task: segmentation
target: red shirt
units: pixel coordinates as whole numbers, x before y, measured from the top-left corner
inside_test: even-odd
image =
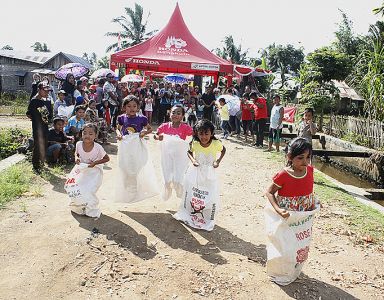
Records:
[[[157,132],[158,133],[166,134],[171,135],[177,135],[182,139],[184,140],[189,136],[193,135],[193,128],[188,125],[184,123],[181,123],[178,128],[172,127],[172,122],[167,122],[169,123],[164,123],[159,126]]]
[[[249,104],[243,103],[241,105],[242,116],[242,120],[246,121],[248,120],[252,120],[252,116],[251,109],[254,109],[254,105],[253,104]]]
[[[308,165],[304,176],[300,177],[296,177],[289,173],[284,169],[282,170],[273,177],[273,182],[279,189],[277,193],[277,202],[280,208],[284,208],[290,210],[303,211],[307,210],[311,210],[315,207],[315,203],[313,195],[313,190],[314,178],[313,174],[314,170],[313,166]]]
[[[255,120],[261,119],[268,118],[267,107],[266,103],[266,99],[259,97],[253,102],[256,103],[264,105],[262,106],[264,107],[260,108],[255,105]]]

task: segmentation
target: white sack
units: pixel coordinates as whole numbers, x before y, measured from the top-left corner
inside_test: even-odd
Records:
[[[161,159],[162,169],[164,180],[164,189],[162,195],[163,200],[167,200],[171,197],[172,193],[172,188],[175,189],[178,198],[182,198],[183,192],[183,186],[184,178],[186,171],[188,167],[189,161],[187,154],[189,147],[188,143],[184,140],[177,136],[167,135],[165,134],[163,139],[161,142]]]
[[[219,207],[218,182],[216,171],[211,165],[204,165],[197,167],[191,165],[187,171],[184,182],[184,193],[181,205],[177,213],[173,215],[174,218],[194,228],[210,231],[214,229],[215,221]]]
[[[139,137],[139,133],[135,133],[133,134],[125,135],[119,143],[118,156],[118,172],[116,180],[116,202],[120,202],[131,203],[140,201],[158,195],[158,185],[154,170],[145,141]]]
[[[68,119],[73,115],[74,109],[74,105],[70,105],[72,106],[59,106],[58,109],[58,115],[60,116],[64,116],[68,118]]]
[[[267,236],[267,275],[275,282],[280,285],[287,285],[294,281],[300,275],[303,265],[307,258],[312,237],[312,227],[314,216],[319,210],[319,204],[316,204],[316,208],[311,211],[289,211],[290,215],[287,219],[282,218],[274,209],[270,203],[268,202],[264,210]]]
[[[81,163],[79,165],[75,165],[68,176],[64,187],[67,193],[70,198],[70,206],[72,210],[76,213],[80,214],[84,214],[91,217],[99,217],[101,213],[100,209],[98,208],[99,200],[96,195],[96,191],[97,192],[101,185],[103,176],[103,172],[101,166],[97,165],[93,168],[89,168],[88,165],[89,164]]]

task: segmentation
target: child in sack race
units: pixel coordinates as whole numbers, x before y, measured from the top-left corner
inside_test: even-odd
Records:
[[[190,148],[187,154],[192,164],[187,171],[184,182],[184,197],[179,210],[173,217],[181,221],[194,228],[203,229],[209,231],[213,230],[215,223],[215,218],[218,212],[219,199],[218,184],[218,177],[215,171],[219,166],[221,161],[225,154],[226,150],[221,141],[216,138],[214,134],[214,126],[210,120],[202,119],[195,125],[193,139],[190,144]],[[220,153],[219,159],[216,157]]]
[[[185,140],[188,136],[192,136],[193,132],[193,128],[182,122],[185,115],[185,111],[183,105],[174,105],[171,110],[171,122],[164,123],[160,125],[154,137],[155,140],[162,141],[161,146],[161,161],[164,180],[164,190],[162,196],[163,200],[168,200],[172,194],[172,189],[174,189],[178,198],[182,198],[183,184],[184,176],[187,169],[189,161],[187,156],[185,155],[189,148],[188,144]]]
[[[73,212],[91,217],[100,217],[101,212],[98,206],[99,202],[96,193],[102,182],[103,173],[100,165],[109,161],[110,159],[101,145],[95,142],[97,134],[97,126],[92,123],[88,123],[83,127],[82,141],[79,141],[76,145],[75,155],[76,159],[76,165],[72,170],[67,179],[65,186],[66,191],[71,198],[70,206]]]
[[[312,146],[305,138],[296,138],[287,146],[287,154],[288,162],[287,167],[276,174],[273,178],[273,182],[266,192],[266,196],[269,201],[265,208],[265,214],[267,235],[268,239],[267,244],[267,252],[268,256],[267,267],[267,273],[271,280],[281,285],[286,285],[294,281],[300,275],[303,265],[307,258],[311,239],[313,217],[320,207],[319,202],[315,200],[313,191],[314,177],[314,169],[310,162],[312,151]]]
[[[138,114],[140,107],[140,101],[135,95],[129,95],[124,99],[122,108],[125,113],[119,116],[117,120],[117,124],[116,134],[119,141],[118,152],[118,170],[116,194],[116,202],[126,202],[130,203],[140,201],[158,194],[157,182],[154,170],[146,144],[143,138],[152,132],[152,128],[148,123],[148,119],[144,116]]]

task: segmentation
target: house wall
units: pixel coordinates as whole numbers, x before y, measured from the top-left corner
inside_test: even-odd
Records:
[[[58,69],[62,66],[68,63],[70,63],[72,62],[63,55],[64,54],[59,54],[52,59],[43,64],[41,68],[49,69],[53,70],[57,70]]]
[[[0,88],[1,88],[0,92],[6,92],[15,93],[20,91],[24,91],[30,94],[32,83],[32,73],[28,72],[24,78],[24,85],[19,85],[19,76],[13,75],[18,71],[31,71],[41,66],[39,63],[30,62],[22,60],[0,56]]]

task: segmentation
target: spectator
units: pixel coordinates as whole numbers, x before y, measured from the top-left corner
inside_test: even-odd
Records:
[[[275,95],[273,101],[274,105],[272,108],[270,118],[269,142],[268,151],[272,151],[272,147],[273,143],[275,143],[276,151],[279,152],[279,148],[281,139],[281,136],[283,125],[282,123],[284,115],[284,109],[282,105],[280,103],[280,97],[279,95]]]
[[[65,132],[69,135],[74,136],[75,140],[75,142],[79,141],[81,137],[81,133],[82,129],[85,124],[84,116],[85,114],[85,106],[80,105],[75,108],[75,116],[73,116],[68,120],[68,124],[65,128]]]
[[[214,95],[211,87],[207,85],[205,93],[203,94],[201,99],[202,99],[204,104],[203,117],[205,119],[212,121],[213,107],[215,103],[215,95]]]
[[[58,95],[57,99],[54,104],[53,111],[53,115],[56,116],[58,115],[58,108],[61,106],[66,106],[65,98],[66,96],[66,92],[64,90],[60,90],[58,93]]]
[[[48,100],[47,102],[46,99],[50,90],[50,86],[43,82],[42,82],[37,85],[37,93],[30,101],[26,115],[31,119],[32,123],[32,130],[34,142],[34,145],[32,157],[32,162],[33,168],[36,173],[41,173],[41,168],[44,163],[46,154],[48,133],[48,125],[49,121],[52,117],[51,111],[52,112],[51,104]]]
[[[41,76],[37,73],[34,73],[33,76],[32,89],[30,97],[30,100],[35,97],[38,91],[38,88],[37,87],[41,80]]]
[[[256,141],[254,145],[254,146],[263,148],[264,133],[268,117],[266,99],[262,97],[261,98],[261,94],[256,92],[251,92],[250,97],[253,101],[255,106],[255,128],[254,128],[256,136]]]
[[[57,163],[61,156],[67,160],[68,164],[69,163],[74,161],[73,153],[74,147],[73,142],[73,138],[66,136],[63,130],[65,120],[61,117],[56,117],[53,121],[53,128],[50,129],[48,133],[48,139],[47,158],[48,162],[53,163]]]
[[[299,124],[297,129],[298,131],[298,137],[302,137],[306,139],[308,142],[312,144],[312,136],[316,134],[316,125],[313,121],[314,112],[313,108],[306,108],[303,114],[303,116],[302,120]]]
[[[119,107],[118,97],[116,92],[116,88],[114,84],[114,75],[112,74],[108,74],[107,76],[107,80],[104,85],[103,87],[104,99],[108,100],[109,104],[110,112],[111,110],[112,124],[113,130],[117,129],[116,128],[116,123]]]
[[[66,95],[65,99],[67,107],[75,104],[76,97],[75,99],[74,96],[74,92],[76,88],[74,75],[70,73],[68,74],[67,74],[66,78],[61,88],[61,89],[65,91]]]

